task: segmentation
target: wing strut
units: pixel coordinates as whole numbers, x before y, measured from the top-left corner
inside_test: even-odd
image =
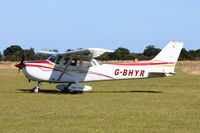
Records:
[[[59,76],[57,80],[58,82],[60,80],[67,69],[71,62],[73,56],[71,55],[63,71],[62,72]]]

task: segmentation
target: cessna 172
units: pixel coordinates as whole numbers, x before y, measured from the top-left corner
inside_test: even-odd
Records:
[[[79,92],[88,91],[92,89],[90,86],[78,84],[81,82],[94,81],[110,80],[129,79],[147,78],[162,77],[169,76],[175,74],[174,69],[184,43],[180,42],[170,41],[166,47],[153,59],[149,61],[138,62],[128,63],[108,64],[104,64],[94,59],[94,58],[99,56],[106,52],[113,52],[113,51],[97,48],[93,48],[83,49],[75,51],[71,51],[62,53],[42,51],[38,53],[48,54],[52,54],[47,60],[43,61],[29,61],[25,63],[23,59],[20,64],[16,64],[15,66],[23,70],[24,75],[30,80],[38,82],[36,86],[32,89],[36,93],[40,91],[39,87],[41,82],[58,83],[63,83],[56,86],[57,89],[64,91],[72,91]]]

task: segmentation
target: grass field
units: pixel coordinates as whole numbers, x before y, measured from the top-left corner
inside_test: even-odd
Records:
[[[35,94],[29,91],[36,83],[32,82],[28,83],[22,72],[17,76],[17,69],[0,69],[0,132],[2,133],[6,132],[13,133],[33,133],[37,132],[52,133],[60,132],[71,133],[128,133],[132,132],[141,133],[200,133],[200,74],[187,74],[181,70],[185,69],[184,64],[178,64],[177,72],[181,74],[175,76],[164,78],[148,79],[126,80],[99,82],[92,82],[84,83],[93,87],[92,91],[81,94],[64,94],[54,88],[55,84],[51,84],[43,83],[41,87],[43,89],[41,93]],[[199,63],[196,64],[198,67]]]

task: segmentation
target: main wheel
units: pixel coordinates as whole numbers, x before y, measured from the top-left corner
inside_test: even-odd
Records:
[[[65,90],[61,90],[61,92],[65,93],[69,93],[69,90],[67,89],[63,89]]]
[[[82,91],[73,91],[77,94],[82,94],[84,92]]]
[[[34,87],[33,90],[34,93],[38,93],[40,91],[39,87]]]

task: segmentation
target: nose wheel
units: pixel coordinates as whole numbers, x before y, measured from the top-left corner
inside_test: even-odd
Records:
[[[39,85],[40,87],[40,82],[38,82],[38,84],[31,90],[35,93],[38,93],[40,90]]]

